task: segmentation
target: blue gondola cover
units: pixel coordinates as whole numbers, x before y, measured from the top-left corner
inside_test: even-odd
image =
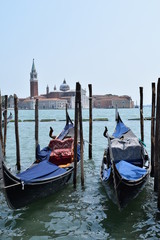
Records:
[[[48,178],[54,177],[62,174],[66,172],[66,170],[57,166],[57,165],[51,163],[47,161],[43,161],[38,164],[37,164],[32,167],[21,173],[17,174],[17,178],[18,177],[25,183],[29,183],[34,182],[40,180],[44,180]]]
[[[48,147],[46,147],[41,150],[40,151],[40,146],[38,143],[36,150],[36,159],[40,161],[49,160],[50,155],[51,153],[51,149]]]
[[[131,129],[126,126],[125,125],[123,122],[118,122],[116,126],[116,128],[113,134],[112,135],[116,138],[121,138],[123,134],[127,133],[127,132]]]
[[[67,124],[63,130],[58,137],[58,139],[62,140],[69,132],[70,130],[74,128],[74,125],[70,123],[71,124]]]
[[[136,166],[125,161],[121,160],[120,162],[116,164],[116,167],[118,171],[122,177],[123,179],[130,180],[137,180],[139,179],[147,173],[147,170]],[[107,169],[105,169],[104,172],[104,178],[106,181],[109,177],[111,172],[111,168]]]

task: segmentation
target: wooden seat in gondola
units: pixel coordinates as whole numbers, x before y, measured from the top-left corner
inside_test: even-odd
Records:
[[[67,138],[63,140],[55,139],[51,140],[49,144],[49,149],[50,147],[52,151],[50,155],[49,162],[50,162],[57,165],[63,165],[69,163],[71,163],[73,160],[73,139],[71,138]]]

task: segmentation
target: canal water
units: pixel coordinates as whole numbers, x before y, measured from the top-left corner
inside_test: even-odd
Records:
[[[12,210],[8,208],[4,195],[0,191],[0,239],[13,239],[32,240],[43,239],[41,240],[55,239],[59,240],[66,239],[83,239],[91,240],[108,239],[160,239],[160,214],[157,208],[157,197],[153,190],[153,180],[151,177],[145,188],[135,200],[131,201],[127,207],[120,212],[117,207],[108,199],[100,180],[100,167],[104,149],[107,145],[107,140],[103,136],[104,127],[107,126],[111,135],[114,130],[115,124],[115,109],[93,109],[93,119],[102,118],[108,118],[108,121],[93,121],[93,158],[89,161],[88,156],[89,121],[83,122],[84,138],[86,140],[84,150],[84,161],[85,183],[84,189],[81,188],[80,175],[77,180],[77,186],[76,191],[71,184],[67,186],[56,194],[40,200],[20,210]],[[34,119],[34,111],[30,110],[19,110],[19,119],[22,120],[19,124],[20,146],[20,152],[22,169],[27,168],[34,160],[35,153],[34,136],[34,122],[25,122],[23,120]],[[47,146],[50,139],[48,135],[50,126],[53,127],[55,135],[58,134],[65,124],[65,110],[41,110],[39,113],[39,119],[54,119],[57,121],[49,122],[39,122],[39,140],[41,148]],[[16,153],[14,123],[8,123],[7,135],[6,164],[15,172]],[[119,112],[125,124],[131,128],[138,137],[140,137],[140,122],[136,120],[129,120],[127,119],[139,118],[139,109],[120,109]],[[150,121],[145,121],[144,128],[145,135],[144,141],[150,156],[150,139],[151,125]],[[144,107],[144,117],[151,117],[151,107]],[[88,110],[83,110],[83,118],[87,119],[89,115]],[[69,109],[70,118],[74,118],[74,111]]]

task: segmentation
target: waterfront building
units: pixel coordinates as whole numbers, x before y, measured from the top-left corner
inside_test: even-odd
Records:
[[[70,87],[65,79],[63,81],[58,90],[55,84],[52,91],[50,91],[50,89],[48,85],[47,85],[46,89],[46,93],[39,95],[38,94],[38,80],[37,76],[38,76],[35,66],[34,58],[33,60],[30,75],[30,96],[27,98],[20,98],[18,104],[19,108],[22,109],[34,109],[35,107],[35,101],[38,97],[39,101],[39,109],[64,109],[67,103],[69,109],[70,107],[72,110],[75,106],[75,96],[76,94],[75,89],[70,89]],[[109,94],[105,94],[107,95],[94,95],[92,96],[92,100],[93,108],[132,108],[134,107],[134,103],[131,98],[130,96],[125,95],[121,96]],[[82,108],[88,108],[89,106],[89,99],[87,95],[86,97],[86,90],[81,88],[81,100]],[[13,105],[13,98],[10,97],[10,101],[8,103],[11,108]]]
[[[130,96],[125,95],[121,96],[109,94],[105,94],[107,95],[93,95],[93,107],[96,108],[117,108],[115,107],[120,108],[132,108],[134,107],[134,103],[131,98]]]
[[[65,109],[66,103],[67,105],[67,100],[63,99],[53,98],[47,98],[47,99],[43,97],[37,97],[39,100],[39,109]],[[19,104],[18,104],[20,109],[35,109],[35,104],[36,98],[26,98],[25,100],[24,98],[22,102],[20,98]]]
[[[57,89],[55,85],[53,91],[49,92],[49,86],[47,85],[46,89],[46,93],[41,95],[38,95],[38,80],[37,75],[38,75],[35,67],[34,58],[33,61],[30,76],[30,97],[24,99],[24,98],[19,99],[19,101],[18,105],[20,109],[34,109],[35,103],[35,99],[39,98],[39,109],[64,109],[67,103],[69,109],[70,108],[74,108],[75,104],[75,97],[76,93],[75,90],[71,90],[65,79],[63,81],[58,90]],[[82,108],[88,108],[89,104],[89,101],[87,96],[86,95],[86,90],[82,89],[81,88]]]

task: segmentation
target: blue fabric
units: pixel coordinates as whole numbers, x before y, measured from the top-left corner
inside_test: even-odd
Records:
[[[108,168],[104,169],[103,174],[103,179],[107,180],[109,177],[111,172],[111,168],[106,169]]]
[[[65,126],[63,130],[58,137],[58,139],[62,140],[68,133],[70,129],[74,128],[74,125],[70,123],[71,124],[68,124]]]
[[[78,144],[77,147],[77,161],[81,160],[80,159],[80,144]]]
[[[118,171],[122,177],[123,179],[130,180],[137,180],[143,176],[147,173],[147,170],[139,167],[135,166],[134,165],[122,160],[120,162],[116,164],[116,167]],[[110,167],[109,169],[105,169],[103,175],[104,173],[104,179],[108,180],[107,179],[109,178],[111,171]]]
[[[129,159],[125,160],[125,161],[133,165],[141,167],[143,166],[143,159]],[[118,163],[123,160],[114,160],[115,163]]]
[[[50,155],[51,153],[51,149],[48,147],[46,147],[41,150],[40,151],[40,146],[38,143],[36,150],[36,159],[41,161],[48,160],[49,160]]]
[[[22,180],[20,181],[24,181],[24,183],[34,182],[35,181],[44,179],[57,176],[66,172],[66,170],[57,166],[57,165],[51,163],[47,161],[43,161],[30,168],[21,173],[17,174],[17,178],[18,177]]]
[[[120,162],[116,164],[116,167],[122,177],[123,178],[129,180],[137,180],[147,173],[147,170],[139,167],[135,166],[134,165],[122,160],[121,162],[120,160]]]
[[[126,126],[125,125],[123,122],[118,122],[116,126],[115,132],[112,134],[115,138],[121,138],[123,134],[127,133],[130,129]]]

